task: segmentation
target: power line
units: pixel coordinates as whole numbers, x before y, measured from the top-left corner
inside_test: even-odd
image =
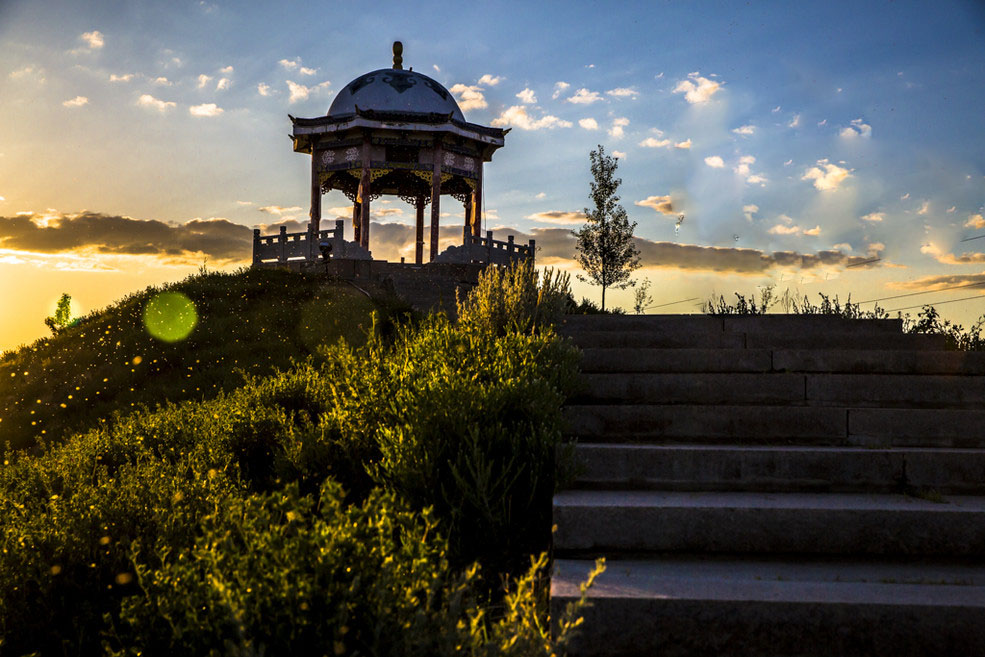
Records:
[[[978,235],[980,236],[969,237],[961,239],[960,242],[964,242],[978,239],[985,238],[985,235]]]
[[[699,298],[695,297],[678,301],[660,304],[650,305],[644,309],[658,308],[696,300]]]
[[[846,268],[848,268],[865,265],[866,264],[870,264],[881,260],[881,257],[875,258],[847,265],[846,264]]]
[[[928,305],[934,306],[973,299],[985,299],[982,295],[971,296],[963,298],[937,302],[933,303],[927,303],[909,307],[899,308],[887,311],[888,312],[895,312],[917,308],[921,308]]]
[[[876,302],[894,299],[926,294],[964,288],[985,285],[985,281],[978,282],[925,291],[897,295],[876,299],[857,302],[859,305],[867,303]]]

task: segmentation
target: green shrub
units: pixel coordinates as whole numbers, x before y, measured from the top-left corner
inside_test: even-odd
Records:
[[[538,274],[529,260],[506,267],[488,267],[480,274],[478,284],[466,297],[457,299],[458,322],[461,326],[500,335],[510,331],[524,333],[555,325],[567,310],[568,300],[570,296],[570,275],[549,268],[545,270],[538,281]]]

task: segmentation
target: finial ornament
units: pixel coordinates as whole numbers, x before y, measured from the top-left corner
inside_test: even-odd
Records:
[[[401,41],[395,41],[393,44],[393,69],[402,70],[402,55],[403,47]]]

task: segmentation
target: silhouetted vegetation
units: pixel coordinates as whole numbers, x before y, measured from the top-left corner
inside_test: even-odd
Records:
[[[127,346],[141,345],[158,361],[211,354],[215,379],[188,378],[217,384],[193,399],[156,405],[103,402],[113,418],[33,450],[7,450],[0,478],[0,648],[4,654],[226,654],[549,655],[560,651],[575,625],[579,607],[571,607],[554,639],[547,619],[546,560],[562,400],[575,376],[578,353],[544,324],[536,331],[501,330],[488,321],[455,326],[442,316],[401,324],[371,316],[373,301],[358,307],[351,297],[295,274],[251,271],[233,275],[204,274],[179,284],[201,310],[202,320],[187,343],[146,343],[133,320],[153,291],[85,319],[77,328],[4,359],[36,358],[54,380],[76,367],[62,350],[92,335],[109,335],[100,347],[122,359]],[[254,325],[235,335],[273,353],[235,374],[223,347],[244,360],[248,353],[233,340],[199,336],[202,326],[238,330],[213,314],[239,306]],[[126,360],[130,387],[156,389],[160,402],[185,381],[179,378],[164,386]],[[269,300],[271,316],[236,299]],[[306,299],[298,288],[323,301],[305,318]],[[293,351],[300,359],[279,371],[271,371]],[[533,319],[519,316],[511,326],[531,326]],[[282,296],[294,299],[301,312],[292,312]],[[269,336],[276,326],[290,335]]]

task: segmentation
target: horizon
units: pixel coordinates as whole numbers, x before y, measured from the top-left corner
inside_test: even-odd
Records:
[[[985,160],[980,109],[985,93],[985,6],[954,0],[930,9],[918,2],[798,6],[794,15],[782,4],[701,3],[657,8],[640,2],[599,9],[586,2],[539,7],[502,2],[461,9],[430,2],[409,15],[405,6],[385,1],[369,14],[357,8],[309,3],[231,5],[215,2],[101,4],[94,9],[53,1],[0,3],[0,98],[0,302],[7,311],[0,322],[0,353],[48,335],[44,322],[63,292],[72,295],[77,316],[105,306],[133,291],[182,278],[202,267],[229,269],[249,264],[252,228],[302,230],[307,221],[310,159],[291,150],[288,115],[323,116],[337,91],[364,72],[390,66],[392,41],[402,40],[404,66],[433,77],[454,95],[469,122],[512,128],[505,145],[485,167],[484,230],[538,241],[538,264],[578,273],[570,230],[585,222],[580,213],[589,203],[589,151],[600,145],[619,158],[620,196],[640,239],[644,266],[633,278],[649,278],[658,312],[698,312],[693,300],[754,294],[767,284],[818,300],[817,293],[863,301],[927,292],[883,301],[882,308],[916,314],[925,302],[965,327],[985,312],[978,283],[985,283]],[[374,201],[370,248],[378,259],[412,256],[413,210],[397,198]],[[442,249],[461,236],[462,210],[451,205],[442,225]],[[352,213],[344,196],[335,191],[323,197],[323,222]],[[572,279],[575,296],[598,300],[600,290]],[[611,293],[611,304],[632,309],[632,289]]]

